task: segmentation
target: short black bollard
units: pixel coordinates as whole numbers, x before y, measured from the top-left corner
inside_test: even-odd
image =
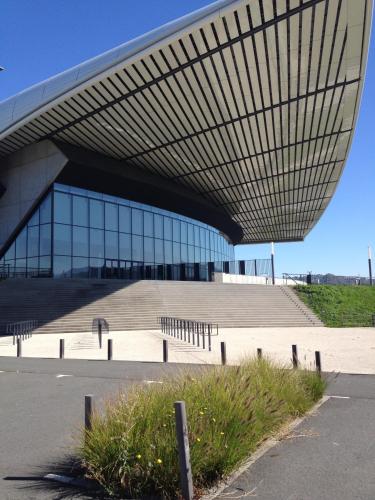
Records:
[[[262,350],[261,348],[257,348],[257,355],[258,359],[262,359]]]
[[[64,359],[64,350],[65,352],[64,345],[64,339],[60,339],[59,344],[59,357],[60,359]]]
[[[298,360],[297,345],[292,345],[292,358],[293,368],[296,369],[298,368]]]
[[[100,350],[102,347],[102,325],[99,319],[98,328],[98,332],[99,346]]]
[[[163,340],[163,362],[168,362],[168,342],[167,340]]]
[[[19,337],[17,337],[17,357],[22,357],[22,339]]]
[[[205,348],[205,326],[206,325],[202,324],[202,346],[204,350]]]
[[[93,400],[94,396],[90,394],[91,395],[85,395],[85,405],[84,409],[85,413],[85,430],[89,432],[92,428],[93,405]]]
[[[316,371],[319,376],[321,376],[321,360],[320,351],[315,351],[315,357]]]
[[[107,358],[108,360],[112,360],[113,358],[113,339],[108,339],[107,346],[108,344],[108,350]]]
[[[221,363],[222,365],[226,365],[227,361],[226,350],[226,346],[225,342],[221,342],[220,344],[221,348]]]

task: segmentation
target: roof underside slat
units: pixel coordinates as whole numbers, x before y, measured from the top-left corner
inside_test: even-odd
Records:
[[[215,205],[223,208],[245,231],[242,243],[302,239],[316,223],[331,199],[345,163],[357,115],[365,68],[371,12],[370,0],[337,0],[278,1],[274,0],[244,0],[191,30],[131,62],[127,62],[71,95],[53,104],[0,141],[0,154],[7,155],[35,141],[50,138],[91,149],[170,179],[198,193]]]

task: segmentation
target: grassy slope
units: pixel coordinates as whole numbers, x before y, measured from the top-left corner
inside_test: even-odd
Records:
[[[179,478],[173,403],[178,400],[186,401],[193,477],[196,495],[229,473],[255,449],[259,443],[289,419],[306,412],[322,395],[325,384],[315,373],[301,370],[286,370],[267,361],[253,359],[243,363],[240,367],[218,367],[205,370],[195,379],[187,374],[181,374],[177,380],[165,380],[163,384],[146,387],[136,387],[125,397],[120,395],[108,404],[105,415],[95,417],[92,431],[87,435],[80,452],[88,475],[98,481],[111,493],[130,494],[133,499],[149,494],[166,499],[179,498]]]
[[[375,314],[375,287],[363,286],[331,285],[311,285],[309,286],[298,286],[294,288],[299,297],[310,307],[327,326],[334,327],[365,326],[372,326],[372,314]]]

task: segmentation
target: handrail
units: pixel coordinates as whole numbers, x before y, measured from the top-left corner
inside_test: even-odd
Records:
[[[13,335],[13,346],[16,342],[16,339],[20,338],[22,340],[32,337],[33,331],[38,328],[38,320],[27,320],[26,321],[22,321],[10,323],[6,323],[6,335]]]
[[[218,328],[218,324],[214,323],[170,317],[163,316],[157,318],[162,332],[176,338],[193,344],[204,349],[206,348],[206,336],[208,340],[208,350],[211,351],[211,340],[212,336],[218,336],[219,332]],[[212,332],[216,331],[216,334]]]

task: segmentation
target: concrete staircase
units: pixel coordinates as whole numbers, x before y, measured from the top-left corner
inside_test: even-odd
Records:
[[[17,279],[0,282],[0,333],[4,333],[4,325],[9,322],[33,319],[40,321],[37,333],[90,332],[93,318],[100,317],[107,319],[111,330],[157,329],[157,317],[163,315],[214,322],[224,327],[321,326],[322,324],[288,287],[277,286],[222,284],[217,283],[158,281],[82,280],[57,280],[41,279]]]

